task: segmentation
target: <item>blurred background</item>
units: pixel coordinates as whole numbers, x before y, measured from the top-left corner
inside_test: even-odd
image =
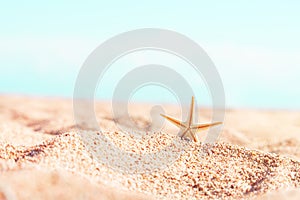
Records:
[[[52,1],[48,3],[37,1],[15,2],[0,2],[0,93],[7,94],[42,96],[54,96],[71,98],[73,94],[74,84],[81,66],[90,53],[100,44],[111,37],[123,32],[141,28],[156,28],[169,29],[185,35],[199,44],[208,54],[216,65],[224,84],[227,107],[233,108],[242,107],[253,108],[300,109],[300,102],[300,11],[300,1],[229,1],[223,2],[194,0],[189,2],[169,1],[123,1],[90,1],[80,4],[74,1]],[[199,88],[199,104],[210,105],[210,98],[201,77],[195,76],[190,66],[173,56],[155,52],[144,52],[129,55],[115,63],[103,78],[103,85],[97,93],[97,99],[110,99],[116,83],[131,67],[151,63],[167,65],[176,69],[188,80]],[[142,101],[174,101],[172,94],[154,86],[144,88],[134,95],[134,99]]]

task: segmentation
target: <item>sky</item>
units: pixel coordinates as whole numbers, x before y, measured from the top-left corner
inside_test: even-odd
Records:
[[[36,1],[17,2],[13,1],[1,2],[0,11],[0,94],[21,94],[39,96],[53,96],[72,97],[76,78],[81,67],[85,60],[93,50],[103,42],[114,36],[127,31],[143,28],[157,28],[173,30],[186,36],[199,44],[207,53],[214,63],[222,79],[225,91],[227,107],[293,109],[300,108],[300,5],[299,1],[199,1],[152,1],[88,1],[81,3],[74,1],[52,1],[47,3]],[[126,65],[130,66],[151,63],[155,60],[155,64],[164,63],[178,68],[182,64],[177,58],[145,52],[144,54],[131,55],[115,64],[114,68]],[[166,101],[173,98],[171,94],[156,87],[149,87],[133,95],[140,100],[162,100]],[[114,85],[121,76],[116,70],[108,73],[104,79],[104,89],[97,92],[99,99],[110,99]],[[187,70],[181,73],[193,84],[203,84],[201,79],[193,76],[191,71]],[[204,87],[200,103],[209,104],[209,94]]]

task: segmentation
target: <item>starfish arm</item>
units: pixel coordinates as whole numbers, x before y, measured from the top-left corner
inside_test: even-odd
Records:
[[[188,121],[188,126],[189,126],[193,123],[193,119],[194,115],[193,117],[194,111],[194,96],[192,96],[191,104],[190,107],[190,111]]]
[[[176,119],[163,114],[160,114],[160,115],[168,120],[174,124],[178,127],[182,128],[182,127],[186,128],[185,124],[184,124],[178,120]]]
[[[189,129],[186,129],[186,130],[179,134],[178,136],[182,138],[183,136],[184,138],[187,133]]]
[[[189,132],[192,137],[194,141],[194,142],[198,142],[198,139],[196,133],[195,133],[190,130]]]
[[[192,124],[191,129],[197,129],[204,130],[209,128],[213,126],[215,126],[223,123],[221,122],[213,122],[215,123],[211,123],[199,124],[193,125]]]

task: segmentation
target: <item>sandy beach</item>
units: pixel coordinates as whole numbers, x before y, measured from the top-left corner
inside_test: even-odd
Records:
[[[244,109],[227,109],[223,129],[216,143],[212,144],[196,143],[180,139],[176,136],[177,128],[167,122],[163,130],[154,136],[145,134],[144,141],[136,142],[130,134],[118,130],[111,113],[109,103],[105,102],[96,102],[95,107],[95,112],[102,130],[101,134],[115,145],[127,152],[138,154],[145,154],[165,147],[173,140],[186,148],[176,160],[164,169],[152,172],[128,173],[110,167],[100,162],[90,151],[97,151],[101,142],[96,136],[100,134],[96,131],[81,131],[76,128],[73,117],[72,100],[66,99],[11,96],[4,95],[0,96],[0,199],[134,199],[246,199],[250,198],[259,199],[300,199],[300,193],[300,157],[300,111],[272,110]],[[142,128],[149,125],[149,105],[139,104],[131,107],[134,122]],[[198,112],[200,122],[211,122],[211,113],[209,109],[200,107]],[[164,105],[166,112],[172,116],[179,117],[179,109],[172,105]],[[110,157],[112,152],[100,149],[105,156]],[[200,132],[199,137],[204,137],[207,132]],[[88,139],[83,141],[82,134]]]

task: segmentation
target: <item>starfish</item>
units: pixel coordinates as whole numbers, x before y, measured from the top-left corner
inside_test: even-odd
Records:
[[[193,142],[198,142],[198,139],[196,134],[198,131],[205,130],[213,126],[215,126],[223,123],[221,122],[208,123],[198,124],[194,124],[194,97],[192,96],[190,111],[187,121],[183,122],[169,116],[162,114],[160,115],[165,118],[181,129],[181,134],[180,132],[178,136],[179,136],[182,138],[188,138],[193,137],[191,138],[195,141]],[[190,137],[187,136],[190,135]]]

